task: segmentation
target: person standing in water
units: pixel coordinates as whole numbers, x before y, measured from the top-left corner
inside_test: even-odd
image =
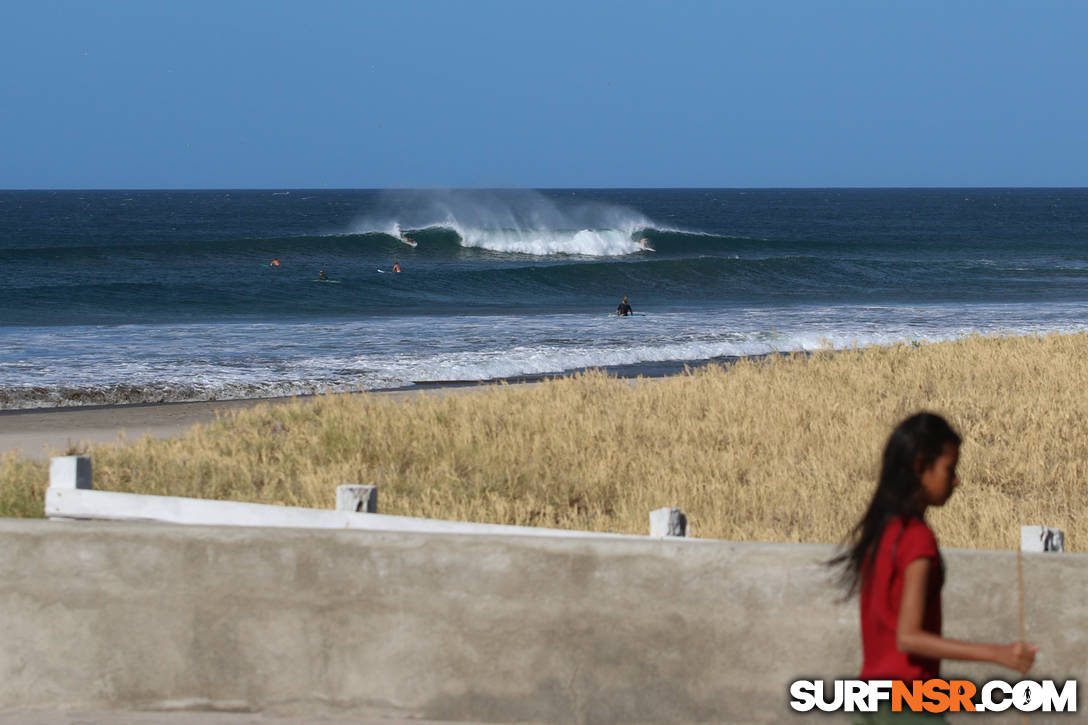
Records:
[[[399,262],[395,262],[391,270],[395,273],[401,273],[402,271],[401,266],[400,268]]]
[[[956,467],[959,459],[961,438],[941,416],[924,412],[908,417],[893,430],[887,442],[877,485],[865,514],[851,532],[847,548],[827,563],[840,568],[841,580],[849,596],[860,592],[860,619],[863,661],[859,679],[912,681],[938,679],[941,659],[993,662],[1025,675],[1032,665],[1037,648],[1022,642],[993,644],[956,640],[943,637],[941,592],[945,579],[945,568],[934,533],[923,517],[929,507],[943,507],[959,483]],[[929,713],[889,712],[890,702],[883,702],[879,712],[854,714],[854,725],[890,722],[946,722],[942,716]]]
[[[622,301],[617,308],[616,313],[619,316],[628,316],[633,314],[633,310],[630,304],[629,305],[628,297],[624,296]]]

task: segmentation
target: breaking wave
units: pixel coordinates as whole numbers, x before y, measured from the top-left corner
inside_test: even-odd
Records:
[[[618,205],[572,199],[558,201],[534,191],[474,191],[455,190],[442,192],[388,192],[380,207],[390,209],[388,218],[367,218],[358,220],[351,231],[356,234],[383,234],[399,240],[407,239],[423,244],[424,240],[439,243],[455,240],[460,246],[484,249],[494,252],[541,256],[559,255],[616,256],[652,251],[648,235],[656,231],[667,231],[638,211]]]

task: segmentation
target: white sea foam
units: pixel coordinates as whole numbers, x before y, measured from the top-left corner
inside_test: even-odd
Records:
[[[642,251],[638,244],[631,239],[631,233],[613,229],[597,230],[586,229],[574,231],[540,230],[503,230],[457,229],[464,246],[485,248],[493,251],[534,255],[553,255],[557,254],[599,256],[616,256]]]
[[[456,191],[387,192],[386,204],[391,210],[380,218],[376,216],[358,220],[352,227],[351,233],[382,233],[399,237],[404,230],[448,228],[456,232],[466,247],[484,248],[492,251],[546,256],[560,254],[596,256],[617,256],[643,251],[636,240],[643,230],[661,228],[643,214],[622,206],[597,202],[582,202],[575,199],[558,201],[531,190],[495,192]]]
[[[490,379],[557,373],[577,368],[691,361],[785,351],[953,338],[975,332],[1020,334],[1085,330],[1082,304],[1041,305],[821,306],[729,309],[712,312],[672,312],[633,318],[613,318],[598,314],[370,318],[359,322],[291,323],[227,323],[157,326],[0,328],[0,409],[77,405],[266,397],[400,387],[419,382]]]

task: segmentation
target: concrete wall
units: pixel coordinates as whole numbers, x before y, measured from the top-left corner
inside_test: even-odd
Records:
[[[653,540],[610,540],[175,526],[155,524],[13,520],[0,520],[0,708],[95,707],[122,709],[177,707],[245,708],[286,713],[340,712],[447,720],[568,723],[784,722],[829,718],[795,715],[788,709],[787,683],[800,677],[855,677],[860,663],[856,601],[840,605],[819,561],[830,556],[831,547]],[[1029,640],[1043,647],[1032,678],[1081,678],[1088,656],[1088,554],[1025,554]],[[946,635],[1007,642],[1017,635],[1016,555],[1010,552],[947,551]],[[947,664],[943,675],[1015,679],[998,668]],[[1052,716],[1053,723],[1085,720],[1085,708],[1075,716]],[[967,716],[970,723],[988,722],[987,716]]]

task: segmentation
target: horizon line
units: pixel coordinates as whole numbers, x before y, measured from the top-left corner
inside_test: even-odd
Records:
[[[856,190],[1086,190],[1088,186],[1061,186],[1035,185],[1013,186],[1002,185],[986,186],[957,186],[953,185],[909,186],[878,185],[874,186],[833,186],[587,186],[431,186],[409,187],[392,186],[388,187],[321,187],[303,186],[205,187],[189,186],[167,187],[10,187],[0,188],[0,193],[13,192],[156,192],[169,191],[238,192],[259,191],[281,192],[362,191],[636,191],[785,191]]]

